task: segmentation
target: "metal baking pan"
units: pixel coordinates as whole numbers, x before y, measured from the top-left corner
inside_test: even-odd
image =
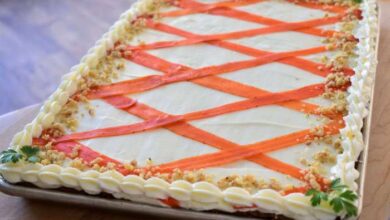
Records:
[[[154,206],[140,203],[136,203],[129,201],[110,198],[106,198],[99,196],[93,196],[81,193],[73,192],[64,192],[60,190],[46,190],[30,186],[16,185],[7,183],[3,178],[0,178],[0,191],[10,195],[24,197],[32,199],[45,200],[66,203],[70,203],[76,205],[95,207],[130,212],[150,215],[155,216],[180,219],[192,219],[197,220],[201,219],[208,220],[255,220],[260,218],[234,216],[229,214],[206,212],[200,212],[183,209],[176,209]]]

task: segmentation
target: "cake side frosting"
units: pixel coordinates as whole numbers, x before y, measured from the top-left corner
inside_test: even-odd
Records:
[[[146,180],[134,175],[125,176],[115,171],[108,171],[101,173],[92,170],[83,172],[70,167],[65,168],[57,165],[25,164],[19,163],[14,165],[6,165],[2,167],[2,174],[8,181],[13,182],[25,181],[34,183],[41,187],[49,187],[54,188],[62,186],[77,188],[92,194],[96,194],[102,191],[112,193],[115,197],[136,200],[131,195],[145,194],[145,197],[139,198],[143,202],[155,204],[168,204],[165,200],[169,197],[173,198],[180,202],[181,207],[201,210],[218,209],[231,212],[237,211],[237,207],[244,207],[240,210],[259,210],[267,212],[272,211],[300,219],[325,218],[334,219],[334,214],[326,204],[313,208],[310,204],[309,198],[300,193],[292,193],[284,196],[271,189],[258,190],[254,195],[239,187],[232,187],[222,190],[212,184],[206,182],[190,183],[188,181],[180,180],[169,183],[160,178],[153,177]],[[345,117],[346,125],[341,134],[345,137],[350,137],[357,138],[349,142],[347,138],[342,142],[345,149],[352,145],[352,150],[346,150],[337,159],[337,164],[332,170],[336,177],[339,177],[352,188],[356,189],[354,182],[357,173],[349,171],[355,167],[351,165],[359,154],[359,143],[363,144],[362,140],[357,139],[361,136],[360,130],[361,124],[360,122],[366,113],[365,106],[368,98],[356,100],[356,97],[369,96],[370,90],[369,80],[374,70],[375,57],[369,57],[375,45],[373,33],[375,33],[375,2],[366,2],[362,4],[363,15],[370,16],[362,21],[359,30],[361,34],[357,35],[361,41],[358,45],[361,50],[358,54],[368,63],[358,65],[354,72],[364,71],[352,77],[352,85],[349,89],[349,115]],[[19,146],[31,144],[31,136],[38,137],[41,129],[38,125],[29,125],[23,132],[15,137],[14,144]],[[66,102],[66,97],[70,95],[56,92],[62,96],[53,95],[54,99],[59,101],[44,105],[42,111],[53,109],[53,113],[59,109],[59,104]],[[49,124],[52,117],[49,113],[40,120],[39,116],[34,122],[44,121]],[[70,94],[78,90],[65,79],[66,84],[71,89],[66,89]],[[84,60],[93,65],[92,56],[88,56]],[[149,8],[139,3],[138,8]],[[98,51],[106,51],[107,47]],[[116,42],[116,38],[110,42]],[[65,97],[62,101],[59,97]],[[257,207],[251,207],[254,203]],[[359,89],[353,90],[354,86]],[[366,34],[370,34],[367,38]]]
[[[377,60],[377,55],[376,53],[378,40],[377,35],[379,29],[378,24],[377,6],[376,1],[363,1],[361,4],[362,16],[366,18],[360,21],[360,26],[356,31],[356,35],[359,39],[359,43],[357,46],[358,56],[355,60],[357,64],[354,68],[356,74],[351,79],[351,86],[348,90],[349,94],[347,98],[348,104],[348,115],[343,119],[347,122],[345,128],[341,129],[341,134],[344,140],[342,145],[345,150],[344,153],[338,156],[336,166],[331,170],[335,175],[342,178],[343,182],[356,191],[359,185],[354,181],[359,177],[359,173],[354,166],[365,145],[362,134],[363,122],[364,118],[368,115],[368,109],[373,87],[373,80],[376,72]]]

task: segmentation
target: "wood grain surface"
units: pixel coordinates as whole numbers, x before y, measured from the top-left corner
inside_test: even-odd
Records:
[[[117,0],[113,1],[97,0],[69,0],[65,1],[51,0],[26,0],[22,1],[6,0],[0,0],[0,114],[44,100],[56,87],[62,75],[68,71],[71,66],[77,63],[80,58],[117,18],[122,11],[129,7],[133,0]],[[390,0],[380,0],[381,20],[381,30],[379,56],[379,63],[376,82],[370,145],[367,168],[363,211],[360,220],[375,220],[390,219],[390,145]],[[151,219],[150,217],[118,212],[31,200],[0,194],[0,219],[10,220],[23,219],[52,220],[50,219],[68,220]],[[0,132],[5,132],[8,128],[1,125],[8,119],[7,115],[0,118]]]
[[[54,0],[0,0],[0,95],[0,115],[13,110],[45,100],[56,88],[60,81],[62,75],[68,72],[71,66],[75,65],[86,52],[108,29],[135,0],[68,0],[64,1]]]

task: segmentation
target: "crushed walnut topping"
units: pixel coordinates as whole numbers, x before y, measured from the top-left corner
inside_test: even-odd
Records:
[[[175,180],[179,180],[183,179],[184,174],[182,170],[178,169],[174,169],[172,175],[172,179]]]
[[[96,158],[89,163],[91,166],[98,165],[104,160],[100,157],[98,157]]]
[[[353,0],[295,0],[295,2],[302,2],[318,4],[325,5],[343,6],[351,7],[356,5],[357,3]]]
[[[317,126],[315,127],[310,129],[310,131],[313,135],[318,136],[320,137],[325,135],[324,127],[322,126]]]
[[[331,153],[328,149],[324,149],[326,150],[323,150],[319,152],[317,152],[314,156],[314,160],[318,161],[318,162],[323,164],[326,163],[335,163],[336,159],[337,158],[333,155]]]
[[[184,171],[183,176],[183,180],[185,180],[189,182],[193,183],[201,181],[205,181],[210,182],[212,181],[212,176],[207,174],[205,174],[203,170],[198,170],[196,171]]]
[[[43,132],[42,133],[41,138],[47,141],[51,141],[52,138],[57,138],[63,136],[65,132],[64,133],[64,129],[62,125],[57,123],[54,123],[51,127],[47,129]]]
[[[86,170],[88,168],[88,164],[85,161],[80,158],[76,158],[72,160],[71,159],[69,166],[70,164],[70,168],[71,167],[78,169],[82,171]]]
[[[318,113],[326,115],[327,114],[337,113],[341,113],[342,115],[346,115],[348,111],[347,110],[347,104],[346,100],[341,100],[335,103],[332,103],[331,106],[324,107],[320,107],[316,110]]]
[[[328,75],[326,79],[326,85],[328,88],[341,87],[345,85],[350,82],[350,77],[345,75],[344,73],[340,72],[336,72]]]
[[[356,28],[357,22],[360,16],[356,6],[352,6],[348,11],[344,17],[340,25],[341,29],[339,32],[335,32],[332,36],[326,38],[323,42],[334,49],[338,49],[337,53],[333,57],[323,56],[320,61],[328,68],[332,71],[326,78],[324,98],[335,96],[332,94],[340,92],[335,88],[342,88],[350,82],[350,77],[344,72],[344,68],[350,66],[350,58],[356,55],[355,50],[358,40],[354,37],[352,32]],[[346,107],[347,103],[344,96],[343,98],[333,99],[334,104],[331,107],[319,109],[324,112],[334,111],[346,114],[347,112]]]
[[[242,175],[244,176],[236,175],[231,175],[223,178],[217,181],[217,185],[221,190],[225,189],[229,187],[241,187],[245,189],[249,192],[254,192],[260,189],[271,188],[276,189],[274,190],[279,190],[281,187],[279,183],[276,179],[271,179],[269,183],[267,183],[262,179],[257,179],[252,175]]]
[[[275,178],[272,178],[270,179],[269,188],[273,189],[277,191],[281,191],[282,189],[282,187],[279,181]]]
[[[71,158],[75,158],[79,156],[79,152],[81,148],[81,146],[79,145],[77,145],[73,147],[72,150],[71,154],[69,155]]]
[[[138,161],[134,160],[129,163],[125,163],[123,164],[124,168],[128,170],[129,171],[134,171],[137,167],[137,162]]]
[[[57,151],[52,149],[52,144],[53,143],[49,142],[39,151],[38,156],[40,159],[40,163],[44,165],[52,164],[56,164],[61,165],[63,164],[66,158],[66,157],[65,153]]]
[[[341,145],[341,140],[337,139],[339,140],[336,140],[333,144],[334,149],[340,154],[343,152],[342,143]]]
[[[309,164],[308,160],[304,157],[303,157],[299,159],[299,163],[305,166],[309,165]]]
[[[312,188],[317,190],[321,190],[321,186],[317,181],[317,176],[319,176],[319,171],[317,166],[312,166],[307,169],[302,171],[304,175],[303,179],[304,179],[307,184]]]
[[[78,106],[77,101],[71,98],[70,98],[66,104],[62,107],[60,111],[57,115],[55,124],[58,124],[71,130],[71,131],[75,131],[76,130],[78,126],[78,122],[74,117],[74,115],[78,113]]]

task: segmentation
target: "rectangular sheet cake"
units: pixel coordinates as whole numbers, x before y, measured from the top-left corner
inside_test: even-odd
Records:
[[[369,102],[376,65],[377,12],[375,0],[352,1],[348,0],[140,0],[126,12],[69,73],[65,75],[59,87],[45,102],[36,118],[14,137],[9,149],[1,153],[0,173],[10,183],[28,182],[42,188],[72,188],[93,195],[108,193],[115,199],[124,199],[153,205],[202,211],[214,210],[233,213],[244,212],[272,213],[296,219],[334,219],[338,216],[357,216],[358,199],[356,179],[360,176],[355,166],[364,145],[361,131]]]

